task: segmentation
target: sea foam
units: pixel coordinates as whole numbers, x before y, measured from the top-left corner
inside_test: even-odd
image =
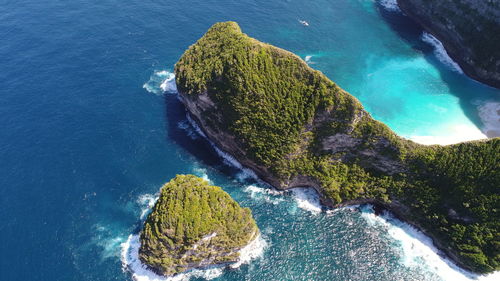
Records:
[[[143,86],[148,92],[153,93],[158,95],[160,94],[167,93],[172,94],[177,93],[177,89],[175,79],[175,75],[171,72],[164,70],[156,71],[151,75],[149,80]]]
[[[386,10],[394,12],[399,12],[401,11],[397,3],[397,0],[380,0],[379,2]]]
[[[489,275],[477,275],[464,270],[460,268],[447,258],[433,245],[432,239],[421,232],[412,226],[397,219],[387,212],[380,216],[375,215],[371,205],[365,205],[361,207],[361,216],[369,225],[373,226],[382,227],[389,238],[397,242],[400,250],[400,263],[407,267],[416,268],[430,274],[435,274],[444,280],[460,281],[464,280],[500,280],[500,271]]]
[[[483,126],[482,130],[486,136],[491,137],[489,138],[496,137],[500,137],[500,102],[486,102],[479,105],[478,108],[479,116],[483,122]]]
[[[316,192],[315,188],[303,187],[301,188],[295,188],[291,189],[292,194],[296,202],[298,207],[302,209],[310,212],[313,214],[317,214],[321,213],[322,209],[318,193]]]
[[[463,73],[463,72],[460,66],[454,61],[451,58],[446,51],[442,43],[435,37],[429,33],[425,32],[422,33],[421,39],[425,42],[433,46],[434,48],[434,53],[435,55],[438,59],[440,61],[447,66],[452,70],[459,73]]]

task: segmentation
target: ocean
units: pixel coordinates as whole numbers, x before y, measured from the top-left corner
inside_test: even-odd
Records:
[[[246,258],[238,267],[201,270],[177,276],[176,280],[466,280],[477,277],[458,268],[436,251],[427,237],[388,214],[376,217],[369,206],[356,206],[335,210],[322,209],[315,193],[306,188],[283,192],[272,189],[254,178],[252,173],[215,148],[193,127],[176,95],[172,71],[177,58],[215,22],[233,20],[250,36],[294,52],[359,99],[371,114],[401,135],[422,143],[450,143],[496,135],[499,131],[500,91],[469,79],[446,54],[439,42],[402,14],[393,1],[353,0],[306,1],[292,0],[172,0],[168,1],[62,0],[19,1],[3,0],[0,6],[0,168],[0,280],[164,280],[143,269],[135,258],[136,236],[161,186],[177,174],[193,173],[221,187],[243,206],[251,208],[261,232],[261,238],[244,253]],[[479,278],[486,280],[499,278],[497,274]],[[310,26],[303,26],[299,20],[306,20]]]

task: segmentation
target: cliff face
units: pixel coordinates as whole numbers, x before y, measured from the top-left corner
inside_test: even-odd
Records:
[[[467,75],[479,81],[500,89],[500,35],[500,1],[492,0],[397,0],[398,4],[405,14],[420,24],[443,43],[448,53],[461,67]]]
[[[141,261],[158,274],[168,276],[183,272],[192,268],[197,268],[215,264],[220,264],[238,261],[239,257],[239,250],[255,239],[259,232],[257,227],[248,208],[242,208],[226,193],[219,187],[211,186],[204,180],[191,175],[179,175],[163,186],[160,192],[160,196],[146,222],[140,236],[141,245],[139,251],[139,257]]]
[[[176,81],[180,96],[189,113],[211,141],[276,188],[313,187],[318,191],[324,204],[333,207],[356,202],[373,202],[391,209],[404,219],[411,222],[434,238],[436,244],[459,264],[476,272],[489,272],[500,268],[499,232],[500,226],[497,210],[500,198],[497,191],[500,184],[500,139],[447,146],[423,146],[399,137],[386,126],[372,118],[363,108],[358,100],[340,88],[321,73],[309,67],[302,59],[291,53],[248,37],[235,22],[217,23],[199,40],[186,51],[175,67]]]

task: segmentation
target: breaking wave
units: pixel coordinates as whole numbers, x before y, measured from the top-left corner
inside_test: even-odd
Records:
[[[434,48],[434,53],[435,55],[438,59],[440,61],[447,66],[452,70],[459,73],[463,73],[463,72],[460,66],[454,61],[451,58],[446,51],[442,43],[435,37],[429,33],[425,32],[423,32],[421,39],[425,42],[433,46]]]
[[[247,193],[249,193],[251,198],[257,200],[262,200],[268,203],[270,203],[276,205],[286,200],[283,197],[283,191],[279,191],[274,189],[268,188],[259,187],[255,185],[249,185],[243,190]]]
[[[410,225],[397,219],[387,212],[380,216],[376,216],[371,205],[360,206],[361,216],[369,225],[381,227],[386,230],[386,234],[392,239],[396,241],[400,250],[400,263],[407,267],[417,268],[431,274],[435,274],[444,280],[462,281],[471,280],[497,280],[500,275],[500,271],[489,275],[477,275],[461,269],[450,260],[442,256],[444,256],[433,244],[432,239]]]
[[[490,138],[495,137],[500,137],[500,102],[486,102],[478,106],[479,116],[483,122],[483,126],[482,130],[486,136]]]
[[[146,216],[149,213],[156,202],[158,200],[159,196],[158,194],[152,195],[154,194],[142,194],[144,195],[140,195],[137,201],[137,202],[141,208],[141,212],[140,219],[143,220]]]
[[[147,90],[148,92],[156,94],[169,93],[177,93],[177,89],[175,79],[175,75],[169,71],[164,70],[160,71],[156,71],[150,77],[149,81],[144,84],[143,88]]]
[[[302,209],[310,212],[313,214],[317,214],[321,213],[322,209],[320,201],[319,196],[315,189],[307,187],[301,188],[295,188],[291,189],[292,194],[296,202],[298,207]]]
[[[397,0],[380,0],[379,2],[386,10],[394,12],[399,12],[401,11],[397,3]]]

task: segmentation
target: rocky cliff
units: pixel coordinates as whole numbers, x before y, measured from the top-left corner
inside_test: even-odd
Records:
[[[398,4],[403,12],[411,18],[422,25],[425,29],[436,37],[442,42],[448,53],[461,67],[467,75],[479,81],[500,89],[500,1],[496,0],[397,0]]]
[[[344,91],[320,72],[310,68],[302,59],[291,53],[248,37],[235,22],[217,23],[199,40],[186,51],[175,66],[176,81],[180,96],[190,115],[205,133],[219,148],[232,155],[245,166],[254,170],[259,177],[277,188],[283,189],[309,185],[318,191],[324,204],[333,207],[356,202],[373,202],[391,209],[404,219],[411,222],[433,237],[437,245],[460,265],[477,272],[490,272],[500,268],[500,253],[499,244],[500,222],[497,208],[500,203],[498,187],[500,183],[500,139],[447,146],[423,146],[399,137],[385,125],[373,119],[356,98]]]
[[[207,181],[191,175],[179,175],[161,188],[160,196],[148,217],[140,236],[139,258],[146,266],[158,274],[166,276],[171,276],[193,268],[198,268],[216,264],[222,264],[239,261],[239,250],[254,240],[258,235],[259,231],[249,209],[240,207],[232,198],[219,187],[209,185]]]

